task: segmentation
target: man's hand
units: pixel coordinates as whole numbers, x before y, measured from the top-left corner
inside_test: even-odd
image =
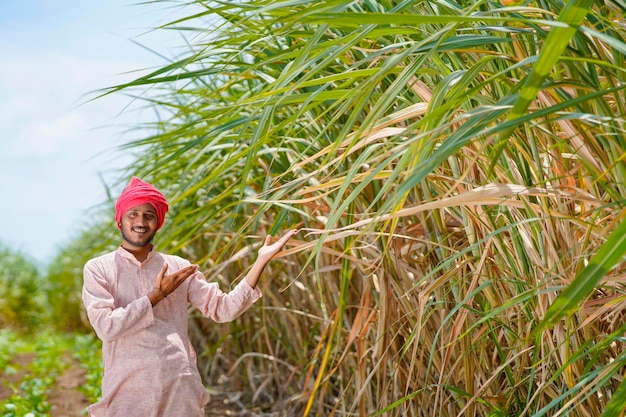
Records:
[[[279,239],[279,240],[272,244],[270,244],[271,240],[271,235],[266,236],[264,244],[259,250],[258,255],[258,259],[266,263],[274,257],[283,247],[298,231],[297,229],[293,229],[288,232]]]
[[[298,231],[297,228],[289,231],[273,244],[271,244],[271,237],[269,234],[265,239],[264,245],[259,249],[257,258],[250,271],[246,276],[246,279],[252,288],[256,287],[261,274],[266,265],[284,246]]]
[[[168,269],[168,264],[164,263],[163,267],[157,276],[155,282],[155,289],[148,296],[153,306],[164,298],[166,297],[179,287],[185,280],[198,270],[198,265],[190,265],[184,268],[182,268],[170,274],[166,274]]]

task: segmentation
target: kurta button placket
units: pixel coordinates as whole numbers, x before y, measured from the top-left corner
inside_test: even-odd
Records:
[[[147,281],[147,278],[144,272],[145,268],[144,267],[144,263],[140,263],[138,267],[138,272],[137,274],[141,284],[142,290],[145,293],[149,292],[150,289],[149,284]]]

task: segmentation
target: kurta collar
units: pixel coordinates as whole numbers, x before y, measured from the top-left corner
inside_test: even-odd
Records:
[[[117,250],[117,253],[121,256],[137,264],[143,264],[137,260],[133,254],[125,249],[121,246],[119,246]],[[156,253],[156,249],[154,245],[153,244],[151,250],[148,254],[146,259],[143,263],[145,263],[149,261],[155,254]]]

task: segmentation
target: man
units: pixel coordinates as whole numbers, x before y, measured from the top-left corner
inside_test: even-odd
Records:
[[[169,205],[162,193],[152,185],[133,177],[116,202],[116,221],[122,235],[122,245],[115,251],[90,260],[85,264],[82,297],[91,325],[103,343],[102,352],[104,368],[101,400],[87,408],[91,417],[126,417],[130,416],[153,417],[204,417],[204,407],[209,401],[209,396],[202,384],[196,363],[196,356],[188,338],[187,317],[188,304],[195,306],[206,316],[218,322],[233,321],[262,296],[256,285],[265,266],[298,230],[291,230],[275,243],[270,244],[271,237],[267,236],[251,269],[242,281],[229,293],[222,292],[216,283],[209,283],[199,271],[198,267],[179,257],[157,252],[151,242],[162,225]]]

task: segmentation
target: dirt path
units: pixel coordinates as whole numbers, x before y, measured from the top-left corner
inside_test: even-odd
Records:
[[[85,371],[69,352],[63,356],[63,361],[69,364],[69,368],[65,369],[63,373],[57,378],[55,386],[51,391],[48,400],[52,407],[49,415],[52,417],[82,417],[86,415],[82,413],[89,404],[89,403],[82,393],[76,390],[85,380]],[[29,353],[16,355],[13,359],[10,366],[10,372],[6,372],[0,375],[0,403],[15,394],[15,387],[22,379],[26,372],[28,364],[35,358],[35,354]]]
[[[48,400],[52,406],[50,417],[77,417],[87,415],[83,413],[89,402],[82,393],[77,390],[84,383],[86,371],[80,365],[72,356],[68,352],[62,359],[70,365],[57,379],[55,386],[50,393]]]
[[[34,359],[35,355],[31,353],[18,355],[11,361],[9,368],[10,370],[0,374],[0,403],[13,395],[14,391],[12,387],[20,381],[26,372],[26,368],[30,362]]]
[[[77,390],[85,381],[86,372],[72,356],[69,351],[61,359],[70,365],[57,378],[55,385],[49,394],[48,401],[51,405],[50,417],[83,417],[87,415],[85,411],[90,402]],[[213,392],[211,401],[206,410],[206,417],[228,416],[247,417],[259,416],[258,414],[246,409],[240,401],[238,393],[219,393]],[[27,366],[34,359],[35,354],[18,354],[11,362],[11,372],[0,374],[0,403],[14,394],[13,386],[19,383],[26,371]]]

